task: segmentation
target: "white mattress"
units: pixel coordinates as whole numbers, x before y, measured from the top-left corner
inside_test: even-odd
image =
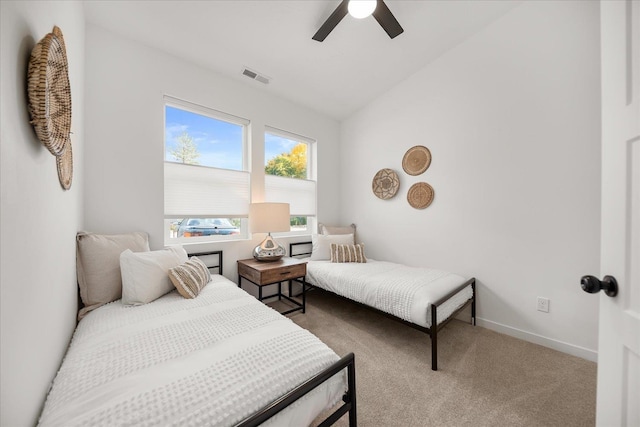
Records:
[[[431,326],[431,315],[430,304],[438,300],[466,281],[462,276],[439,270],[411,267],[399,264],[368,259],[366,263],[332,263],[328,261],[314,261],[308,260],[306,278],[309,283],[342,296],[375,308],[404,320],[427,328]],[[470,284],[437,308],[438,325],[446,319],[474,295]]]
[[[119,300],[91,312],[78,325],[67,353],[49,394],[40,421],[41,426],[231,426],[247,417],[339,359],[337,355],[316,337],[240,289],[233,282],[215,274],[210,282],[196,299],[185,299],[174,291],[151,303],[135,307],[124,307]],[[322,411],[338,402],[346,389],[346,379],[343,371],[269,421],[264,425],[283,426],[307,426]]]

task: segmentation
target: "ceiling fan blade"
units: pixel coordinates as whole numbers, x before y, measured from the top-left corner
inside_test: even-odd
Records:
[[[337,25],[346,15],[348,12],[348,0],[343,0],[315,34],[312,39],[317,41],[322,42]]]
[[[378,0],[376,8],[374,12],[373,11],[373,16],[386,32],[389,36],[392,39],[399,35],[404,31],[390,10],[386,5],[383,0]]]

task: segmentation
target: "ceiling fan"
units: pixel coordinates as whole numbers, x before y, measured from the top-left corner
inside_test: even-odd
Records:
[[[329,17],[311,39],[322,42],[337,25],[348,13],[357,18],[363,18],[372,14],[389,36],[392,39],[399,35],[404,31],[392,13],[386,5],[383,0],[343,0]]]

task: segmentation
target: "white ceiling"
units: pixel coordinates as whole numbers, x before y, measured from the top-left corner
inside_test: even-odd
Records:
[[[344,119],[436,58],[518,5],[523,0],[387,0],[386,4],[404,29],[404,33],[391,40],[373,17],[358,20],[347,15],[322,43],[312,40],[312,36],[341,1],[292,0],[162,1],[141,0],[137,1],[92,0],[84,2],[87,21],[129,38],[157,48],[221,74],[255,86],[337,119]],[[241,75],[244,66],[272,78],[267,86]]]

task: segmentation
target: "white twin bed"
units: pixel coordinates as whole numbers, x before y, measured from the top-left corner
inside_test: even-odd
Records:
[[[356,426],[355,397],[355,369],[353,353],[341,358],[314,335],[259,301],[219,274],[210,274],[202,263],[207,279],[195,298],[186,298],[175,289],[149,302],[127,305],[120,299],[102,305],[82,314],[62,364],[53,382],[40,417],[39,426],[78,426],[308,426],[323,412],[334,411],[320,426],[330,425],[347,412],[350,426]],[[199,261],[214,254],[218,261],[216,266],[221,272],[222,252],[200,254]],[[138,252],[148,263],[154,251]],[[91,269],[90,260],[78,260],[85,270]],[[156,258],[145,267],[157,268]]]
[[[471,307],[471,323],[475,325],[475,278],[466,279],[459,275],[439,270],[412,267],[395,263],[367,259],[364,253],[364,244],[355,244],[355,224],[348,227],[326,227],[320,223],[319,234],[313,235],[311,242],[290,243],[289,255],[307,260],[306,283],[381,312],[412,327],[427,333],[431,339],[432,369],[437,370],[438,363],[437,352],[437,333],[456,315],[469,306]]]
[[[466,282],[466,279],[458,275],[439,270],[411,267],[399,264],[368,259],[366,263],[333,263],[329,261],[309,261],[307,265],[307,282],[312,285],[374,308],[403,320],[425,328],[431,327],[431,303],[438,301],[445,297],[455,288]],[[473,298],[473,286],[469,284],[446,300],[437,309],[438,323],[445,321],[458,309]]]
[[[128,307],[116,301],[91,312],[79,323],[66,357],[54,383],[40,421],[41,426],[141,426],[145,425],[182,426],[234,426],[313,376],[338,361],[339,357],[316,337],[238,288],[235,284],[219,275],[213,275],[212,280],[196,299],[185,299],[174,291],[144,306]],[[346,390],[346,376],[342,374],[333,377],[264,425],[291,426],[309,425],[320,412],[340,401]]]

